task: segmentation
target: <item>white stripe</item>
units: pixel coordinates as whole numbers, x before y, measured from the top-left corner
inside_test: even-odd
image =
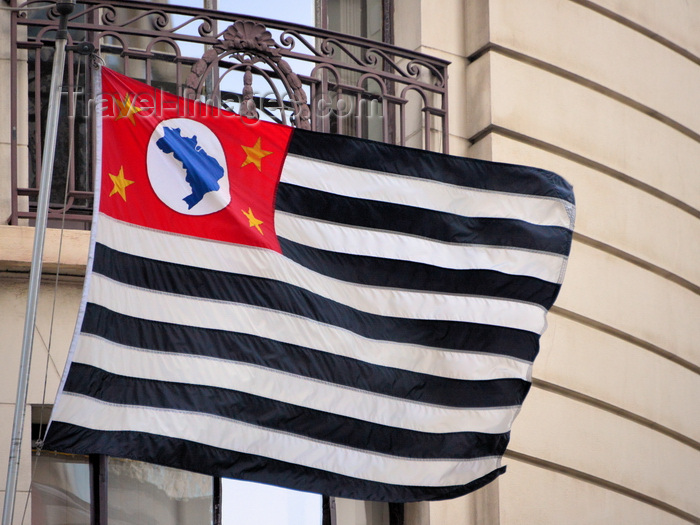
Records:
[[[508,248],[440,242],[419,237],[384,231],[374,230],[318,221],[278,211],[275,215],[276,232],[278,236],[298,243],[320,249],[343,253],[417,262],[444,268],[463,270],[481,269],[496,271],[512,275],[530,276],[555,283],[560,282],[562,270],[567,258],[561,255],[514,248]]]
[[[416,345],[372,340],[342,329],[309,322],[313,329],[313,337],[306,342],[292,326],[284,334],[281,330],[271,333],[260,333],[255,325],[246,329],[239,323],[238,331],[249,333],[375,364],[455,379],[476,380],[519,378],[530,380],[532,364],[518,359],[502,356],[461,351],[452,351]],[[113,231],[115,221],[105,215],[100,215],[100,242],[107,241],[115,249],[143,257],[158,258],[173,263],[204,267],[216,270],[231,270],[233,263],[240,273],[268,277],[279,271],[286,271],[287,265],[295,264],[268,250],[207,241],[191,237],[179,236],[176,243],[168,239],[168,234],[120,224],[125,235],[107,236],[107,232]],[[333,340],[334,344],[324,348],[318,343],[322,338],[318,332]],[[276,322],[271,312],[264,311],[266,317],[272,318],[270,322]],[[291,317],[280,315],[285,321]]]
[[[401,346],[365,339],[347,331],[281,312],[243,305],[188,298],[181,296],[157,293],[117,283],[94,273],[88,300],[114,311],[139,318],[162,322],[255,335],[302,346],[323,348],[343,347],[344,353],[351,354],[353,348],[366,344],[370,351],[382,351],[390,347],[395,355]],[[478,426],[482,431],[498,433],[507,431],[518,410],[513,408],[503,409],[507,414],[505,420],[502,411],[493,409],[480,414],[482,418]]]
[[[100,368],[114,374],[137,378],[221,388],[238,391],[284,403],[402,429],[435,433],[466,432],[504,433],[508,432],[519,407],[478,409],[447,407],[414,402],[307,378],[254,365],[207,357],[136,349],[119,345],[97,337],[82,335],[74,361]]]
[[[541,334],[546,326],[546,310],[540,305],[519,301],[453,294],[443,294],[357,285],[324,276],[308,269],[271,250],[204,240],[183,236],[178,236],[125,224],[103,215],[101,221],[98,241],[119,251],[153,259],[209,269],[272,279],[298,286],[326,298],[364,312],[378,315],[416,319],[449,320],[515,328]]]
[[[210,446],[261,456],[366,480],[400,485],[435,486],[463,485],[479,478],[500,467],[500,457],[489,457],[476,460],[440,460],[424,459],[416,460],[366,452],[346,447],[342,447],[290,434],[274,432],[252,425],[210,415],[181,411],[116,405],[69,393],[64,393],[72,402],[65,402],[55,410],[54,420],[69,423],[96,430],[144,432],[186,440]]]
[[[559,226],[572,229],[573,205],[561,199],[468,188],[461,186],[400,175],[355,168],[294,155],[287,155],[281,177],[283,182],[344,196],[398,204],[456,214],[461,216],[517,219],[540,225]]]

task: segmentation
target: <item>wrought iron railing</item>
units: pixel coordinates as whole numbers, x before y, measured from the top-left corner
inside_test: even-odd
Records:
[[[70,34],[62,113],[51,200],[50,222],[61,218],[70,227],[89,228],[92,211],[92,88],[88,60],[75,44],[79,42],[91,42],[109,67],[171,92],[230,109],[244,115],[326,132],[345,134],[447,153],[448,129],[447,106],[447,62],[395,46],[296,24],[195,8],[138,1],[80,0],[69,22]],[[33,218],[41,164],[41,145],[57,17],[53,9],[14,12],[12,20],[11,100],[12,152],[11,165],[13,198],[11,223]],[[30,8],[46,4],[40,0],[31,0],[18,6]],[[27,129],[27,151],[23,151],[22,129]]]

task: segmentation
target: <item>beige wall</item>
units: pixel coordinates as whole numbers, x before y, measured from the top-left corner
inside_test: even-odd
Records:
[[[20,461],[20,472],[15,507],[16,523],[23,523],[19,517],[23,514],[31,478],[31,416],[28,405],[52,404],[55,396],[77,314],[82,286],[82,279],[63,279],[57,287],[54,301],[54,281],[47,278],[43,282],[39,300],[31,366],[31,373]],[[5,486],[17,385],[20,356],[19,350],[22,346],[22,331],[27,300],[28,281],[26,275],[0,272],[0,326],[0,353],[3,363],[0,373],[0,448],[0,471],[1,487]],[[51,341],[51,354],[46,350]],[[4,498],[4,490],[0,497]],[[25,518],[25,523],[31,523]]]
[[[415,523],[553,524],[667,524],[700,522],[700,344],[700,210],[700,39],[700,3],[681,0],[415,0],[397,4],[397,43],[451,60],[449,83],[451,153],[546,168],[565,176],[575,187],[578,211],[575,240],[563,290],[551,314],[534,369],[534,386],[513,429],[507,471],[487,500],[498,509],[496,519],[486,511],[475,513],[475,503],[453,504],[448,518],[433,510],[448,508],[432,504],[413,512]]]
[[[0,225],[7,224],[11,215],[11,179],[9,175],[11,164],[11,143],[13,131],[10,126],[11,103],[10,94],[13,90],[19,93],[26,93],[28,89],[26,75],[18,79],[17,86],[11,86],[10,12],[5,10],[0,10],[0,115],[2,115],[0,129]],[[17,154],[18,176],[20,185],[27,186],[28,134],[26,121],[20,119],[18,127],[14,132],[16,134],[18,147]],[[26,197],[19,197],[19,206],[21,210],[26,210],[28,202]],[[18,114],[22,116],[22,110],[26,111],[26,100],[20,97],[21,101],[18,106]],[[20,68],[26,59],[26,51],[18,51],[19,66]]]
[[[59,230],[49,230],[44,257],[45,273],[41,283],[31,364],[31,371],[20,461],[20,470],[15,507],[16,523],[22,523],[31,477],[31,422],[30,405],[53,404],[77,317],[81,293],[84,269],[87,258],[89,232],[69,232],[61,239]],[[0,370],[0,458],[0,487],[4,487],[6,478],[15,402],[27,298],[29,262],[34,232],[34,228],[15,226],[0,226],[0,329],[0,355],[2,359]],[[62,274],[57,280],[55,274],[57,266],[59,245],[61,245]],[[30,523],[30,508],[26,508],[24,524]],[[0,495],[4,499],[4,490]]]

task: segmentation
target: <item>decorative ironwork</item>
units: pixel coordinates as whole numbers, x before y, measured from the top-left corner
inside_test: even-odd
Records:
[[[261,23],[250,20],[238,20],[224,31],[222,40],[205,53],[200,60],[192,66],[192,70],[186,82],[185,96],[201,97],[204,80],[209,72],[226,58],[235,56],[240,63],[245,65],[244,84],[239,114],[249,118],[258,118],[254,98],[254,90],[252,86],[252,70],[256,63],[264,62],[271,66],[278,77],[282,80],[294,107],[292,124],[303,129],[311,129],[310,112],[301,81],[286,61],[282,59],[279,49],[270,32]],[[284,100],[278,96],[276,101],[280,107],[284,107]],[[263,70],[259,70],[263,76],[268,77]],[[219,91],[218,86],[214,86],[215,93]],[[287,123],[283,112],[283,123]]]
[[[351,135],[432,150],[447,152],[447,62],[402,48],[313,27],[210,10],[140,1],[79,0],[69,23],[69,44],[85,41],[94,44],[109,67],[173,93],[230,109],[248,117],[277,121],[308,129]],[[53,9],[13,12],[11,30],[12,63],[11,129],[22,130],[29,124],[27,137],[13,133],[12,164],[13,205],[11,223],[32,218],[41,167],[42,115],[47,101],[43,91],[47,85],[58,14]],[[65,220],[70,227],[89,227],[92,210],[92,86],[86,60],[72,50],[67,56],[66,95],[61,121],[62,137],[56,164],[50,218]],[[21,4],[13,0],[12,7],[34,7],[46,4],[41,0],[31,0]],[[28,179],[23,181],[25,171],[20,169],[25,151],[29,160]],[[25,98],[25,81],[29,87],[29,99]]]

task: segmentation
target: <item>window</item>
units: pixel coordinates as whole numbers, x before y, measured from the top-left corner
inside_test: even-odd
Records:
[[[108,461],[107,486],[107,505],[108,525],[154,524],[184,525],[213,523],[213,480],[210,476],[139,462],[110,457]]]
[[[33,473],[31,489],[32,507],[32,525],[155,525],[164,524],[173,525],[214,524],[214,483],[211,477],[198,474],[140,462],[108,457],[101,465],[107,465],[106,477],[99,472],[99,462],[90,462],[87,456],[54,453],[43,451],[34,455]],[[106,490],[106,521],[100,520],[90,521],[94,511],[95,496],[101,488]],[[95,486],[103,482],[105,487]]]
[[[362,501],[334,498],[331,502],[331,508],[330,519],[326,519],[329,525],[404,525],[404,504]]]
[[[34,456],[33,473],[31,488],[31,507],[32,525],[90,525],[90,510],[91,500],[90,471],[87,456],[76,456],[43,452]]]
[[[34,450],[32,466],[31,505],[31,525],[203,525],[220,523],[220,480],[204,475],[141,462],[103,456],[76,455]],[[35,443],[43,433],[49,413],[48,407],[34,406],[32,412],[32,438]]]
[[[363,37],[380,42],[392,43],[391,24],[391,11],[389,2],[385,0],[318,0],[321,4],[321,20],[316,22],[318,26],[344,34]]]

